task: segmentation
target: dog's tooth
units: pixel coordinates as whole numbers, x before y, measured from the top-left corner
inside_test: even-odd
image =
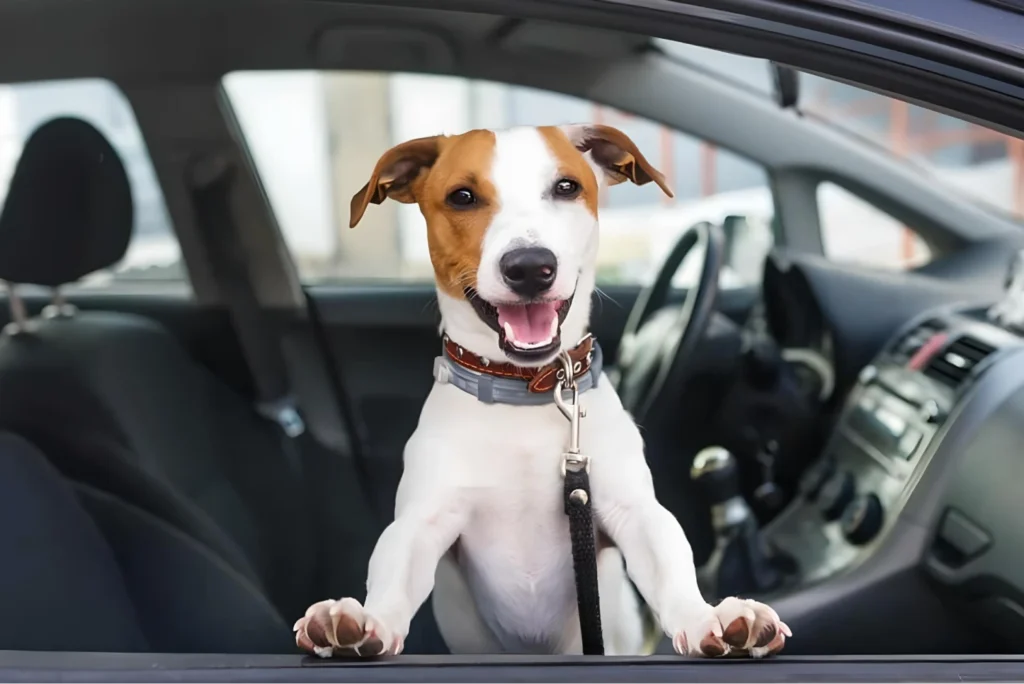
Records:
[[[558,333],[559,322],[558,324],[558,317],[557,315],[552,318],[550,329],[550,339],[554,340]]]
[[[504,326],[505,337],[507,342],[515,342],[516,340],[513,329],[509,323],[505,321]]]

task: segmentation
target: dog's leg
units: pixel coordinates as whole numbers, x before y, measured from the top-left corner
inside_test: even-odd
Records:
[[[604,635],[605,654],[612,656],[632,656],[643,655],[645,646],[644,621],[641,605],[635,591],[629,582],[621,552],[615,546],[608,546],[598,551],[597,562],[600,606]]]
[[[465,508],[452,496],[439,496],[433,491],[428,501],[401,506],[394,522],[385,529],[373,551],[369,564],[365,607],[353,598],[322,601],[311,606],[295,626],[297,645],[322,657],[337,655],[374,656],[384,654],[397,654],[402,651],[411,620],[432,590],[437,563],[459,536],[465,517]]]
[[[625,557],[629,574],[644,598],[657,615],[662,627],[672,640],[675,650],[682,654],[708,656],[743,655],[761,657],[780,651],[791,631],[769,606],[755,601],[728,597],[716,606],[709,605],[700,594],[691,548],[676,518],[656,501],[650,473],[641,451],[638,458],[622,455],[606,465],[596,458],[591,472],[595,511],[599,525],[614,541]]]
[[[495,654],[502,653],[503,649],[491,630],[481,617],[466,577],[453,552],[448,552],[438,564],[435,576],[435,586],[431,597],[435,619],[442,637],[452,653],[461,655],[474,654]]]

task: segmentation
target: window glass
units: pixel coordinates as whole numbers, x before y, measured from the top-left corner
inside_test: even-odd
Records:
[[[897,99],[809,74],[801,74],[801,109],[805,114],[825,121],[916,165],[920,170],[953,192],[1016,218],[1024,218],[1024,141],[969,122],[919,107]]]
[[[121,157],[130,180],[134,206],[133,234],[126,257],[113,268],[86,277],[76,287],[109,288],[115,285],[142,281],[183,283],[185,279],[179,246],[174,234],[160,187],[143,139],[129,104],[121,92],[111,82],[95,79],[84,79],[4,85],[0,85],[0,211],[7,194],[10,180],[25,141],[39,126],[56,117],[71,116],[87,121],[103,133]]]
[[[601,246],[599,256],[599,281],[603,284],[633,284],[648,281],[683,231],[700,220],[721,221],[728,215],[744,215],[756,228],[741,233],[762,251],[770,246],[771,197],[765,170],[742,157],[641,118],[569,96],[522,87],[451,77],[394,73],[308,72],[242,72],[228,75],[224,84],[287,242],[305,282],[365,278],[425,280],[431,277],[424,222],[416,206],[386,202],[367,212],[357,230],[348,230],[349,201],[364,184],[381,153],[408,138],[484,128],[588,122],[612,124],[627,133],[675,189],[675,199],[664,197],[653,183],[639,188],[625,182],[608,190],[601,209]],[[723,286],[752,284],[758,273],[729,267],[723,275]],[[694,254],[676,276],[680,284],[692,283],[700,260]]]
[[[834,260],[896,270],[913,268],[928,262],[932,255],[927,245],[916,232],[858,196],[833,183],[824,182],[818,185],[817,200],[825,255]]]
[[[1018,219],[1024,218],[1024,140],[874,92],[814,75],[800,73],[800,108],[803,115],[823,121],[913,164],[937,183],[942,184],[952,192]],[[657,39],[657,44],[669,58],[693,68],[703,70],[756,94],[771,96],[773,89],[768,61]],[[836,254],[856,254],[865,259],[877,241],[874,231],[868,229],[863,246],[855,246],[857,231],[840,236],[837,214],[833,213],[822,221],[833,233],[823,236],[826,243],[845,245]],[[925,248],[912,232],[907,235],[898,230],[894,243],[909,245],[899,254],[913,254],[913,260],[922,258]],[[829,189],[824,195],[826,205],[832,206],[846,196]],[[880,257],[879,265],[893,265],[892,254],[886,253]],[[875,215],[880,221],[884,214]]]

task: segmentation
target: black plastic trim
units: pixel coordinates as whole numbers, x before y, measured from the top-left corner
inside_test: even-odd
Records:
[[[544,18],[650,35],[769,60],[879,91],[1013,133],[1024,131],[1024,119],[1019,101],[1024,100],[1024,60],[985,42],[985,35],[955,40],[939,31],[927,32],[907,21],[880,21],[864,11],[855,12],[807,2],[772,0],[592,0],[449,0],[443,3],[431,0],[430,7],[477,12],[495,12],[520,18]],[[426,0],[378,0],[377,5],[424,6]]]
[[[321,661],[294,656],[148,655],[144,654],[81,654],[0,652],[0,680],[12,681],[197,682],[245,681],[258,682],[560,682],[666,682],[689,681],[712,682],[917,682],[1018,681],[1024,678],[1024,658],[1012,656],[954,657],[783,657],[762,661],[740,660],[686,660],[675,657],[626,658],[602,657],[516,657],[512,656],[440,657],[406,657],[374,662]]]
[[[981,2],[1006,10],[1024,14],[1024,0],[975,0]]]
[[[1019,44],[1000,42],[993,37],[951,28],[914,15],[908,11],[896,11],[865,2],[852,2],[848,0],[815,0],[800,2],[789,0],[725,0],[713,3],[709,0],[693,0],[695,3],[760,16],[764,18],[837,34],[869,42],[890,36],[894,42],[890,47],[918,49],[922,56],[929,55],[939,59],[968,50],[977,64],[998,67],[997,63],[1008,58],[1020,64],[1024,51]]]

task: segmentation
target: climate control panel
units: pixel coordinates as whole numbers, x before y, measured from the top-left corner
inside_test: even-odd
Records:
[[[796,559],[803,581],[822,579],[850,565],[871,552],[901,509],[920,470],[926,467],[931,445],[954,411],[958,401],[1004,343],[1004,332],[963,314],[950,314],[920,322],[895,338],[871,365],[862,371],[821,458],[801,476],[795,501],[765,529],[766,541]]]

